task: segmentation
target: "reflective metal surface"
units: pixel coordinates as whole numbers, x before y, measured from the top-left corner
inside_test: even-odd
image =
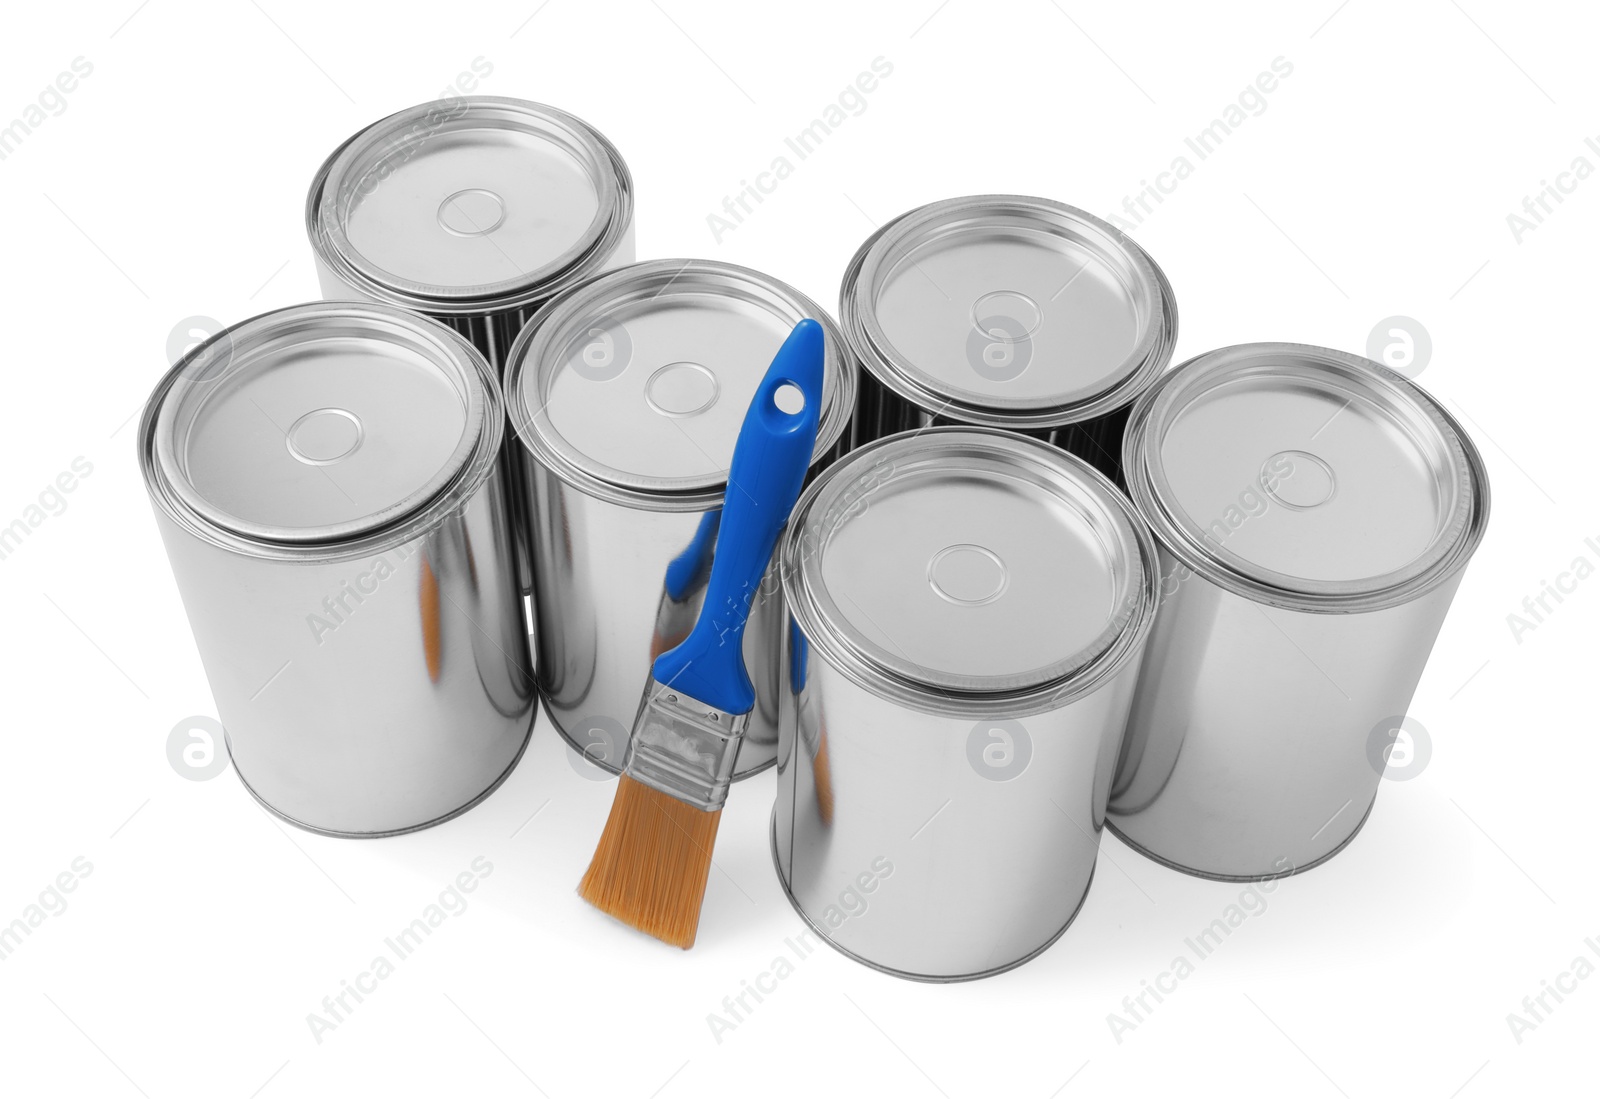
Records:
[[[1118,474],[1121,432],[1128,406],[1168,363],[1177,333],[1177,309],[1166,277],[1137,244],[1107,223],[1082,211],[1044,199],[998,195],[944,200],[910,211],[884,226],[863,244],[847,270],[841,292],[841,321],[868,374],[857,423],[862,440],[933,423],[974,424],[1021,430],[1077,453],[1113,478]]]
[[[243,535],[275,541],[319,542],[354,536],[400,519],[440,493],[481,444],[487,402],[476,362],[448,333],[387,311],[313,306],[268,314],[230,328],[227,338],[192,356],[167,393],[154,424],[154,456],[172,490],[207,521]]]
[[[1069,465],[1040,461],[1036,444],[988,434],[938,430],[896,443],[855,481],[839,484],[811,514],[814,553],[801,559],[801,570],[793,579],[818,618],[817,627],[863,663],[893,675],[941,689],[990,693],[1031,689],[1060,680],[1099,657],[1120,638],[1126,623],[1119,612],[1138,596],[1144,577],[1133,532],[1119,507],[1108,505],[1104,488]]]
[[[418,105],[371,124],[347,140],[320,168],[307,199],[307,230],[320,261],[337,282],[369,297],[427,312],[480,315],[534,305],[609,265],[632,224],[631,178],[619,154],[598,132],[578,118],[546,105],[499,97],[475,96]]]
[[[784,676],[773,844],[777,872],[798,911],[826,941],[863,963],[901,976],[938,981],[978,978],[1021,964],[1051,944],[1078,911],[1093,874],[1111,779],[1155,604],[1155,548],[1124,497],[1080,460],[1039,442],[996,431],[938,428],[870,443],[828,470],[801,499],[783,546],[784,593],[793,624],[784,634]]]
[[[1135,409],[1124,452],[1131,494],[1162,548],[1162,597],[1112,796],[1108,821],[1118,834],[1160,861],[1202,876],[1247,880],[1303,870],[1329,857],[1352,838],[1373,803],[1382,774],[1368,758],[1371,735],[1403,718],[1465,566],[1483,534],[1490,506],[1486,473],[1473,443],[1441,407],[1408,380],[1353,355],[1301,345],[1261,343],[1201,355],[1165,376]]]
[[[727,468],[746,406],[771,359],[796,322],[808,316],[820,320],[827,335],[823,412],[812,470],[820,470],[846,448],[857,373],[835,325],[813,301],[763,274],[712,261],[660,260],[611,272],[551,302],[525,330],[508,360],[504,389],[525,465],[534,572],[539,677],[552,720],[574,748],[609,770],[618,770],[653,656],[676,643],[696,619],[705,579],[669,591],[668,571],[698,544],[708,553],[711,543],[698,537],[705,515],[721,507]],[[769,766],[776,753],[780,615],[770,572],[755,600],[744,642],[745,660],[759,697],[735,768],[739,779]]]
[[[305,828],[343,835],[380,835],[419,828],[457,814],[493,789],[518,759],[532,725],[534,694],[498,456],[504,414],[489,366],[467,343],[439,325],[384,306],[327,303],[294,307],[247,321],[197,347],[164,378],[149,400],[140,429],[140,464],[240,779],[269,809]],[[364,427],[358,447],[333,430],[297,434],[292,425],[329,408],[345,409]],[[326,477],[352,494],[339,502],[316,486]],[[455,397],[462,415],[439,415],[438,397]],[[253,401],[262,405],[255,425],[242,412]],[[406,453],[406,438],[416,438],[423,457]],[[317,460],[277,456],[296,448]],[[415,486],[438,482],[430,496]]]
[[[507,368],[505,391],[514,426],[536,461],[613,497],[635,493],[668,496],[722,491],[740,423],[768,362],[800,318],[818,316],[830,333],[817,455],[825,455],[846,432],[853,403],[856,373],[835,327],[816,304],[783,283],[748,269],[706,260],[665,259],[636,264],[594,280],[555,301],[534,319]]]
[[[538,674],[547,709],[556,728],[575,750],[606,770],[620,771],[628,738],[654,657],[682,640],[698,616],[704,596],[704,576],[675,600],[665,591],[665,574],[672,561],[691,545],[704,514],[720,506],[721,497],[700,500],[701,511],[653,510],[594,497],[531,462],[528,471],[535,577]],[[743,644],[745,663],[757,692],[757,704],[740,747],[734,778],[744,778],[770,765],[776,753],[778,636],[783,616],[771,572],[754,600]]]
[[[380,301],[421,312],[452,327],[479,348],[499,375],[516,334],[547,299],[590,276],[634,261],[632,178],[618,151],[586,122],[552,107],[515,99],[479,96],[421,104],[371,124],[347,140],[322,164],[307,195],[306,222],[324,298]],[[522,591],[532,591],[520,465],[507,447],[501,476],[509,488]]]

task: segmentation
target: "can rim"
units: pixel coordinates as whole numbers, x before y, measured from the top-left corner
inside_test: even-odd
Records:
[[[336,148],[320,166],[308,191],[305,215],[307,233],[316,254],[345,284],[377,301],[434,314],[466,316],[508,311],[537,303],[602,269],[631,226],[634,199],[631,173],[617,149],[599,131],[575,115],[541,103],[501,96],[464,96],[458,99],[434,100],[407,108],[362,128]],[[500,282],[470,287],[450,287],[403,279],[369,262],[350,242],[339,213],[349,202],[350,177],[367,178],[361,169],[412,139],[421,123],[429,123],[420,138],[488,122],[524,130],[560,146],[586,168],[600,205],[589,227],[572,246],[540,268]]]
[[[835,384],[827,390],[811,467],[830,453],[848,428],[853,415],[858,381],[854,361],[838,326],[816,302],[784,282],[749,268],[714,260],[678,258],[645,261],[618,268],[592,278],[550,300],[523,326],[506,357],[502,386],[511,430],[533,461],[589,495],[656,511],[700,511],[719,504],[726,488],[726,470],[717,478],[656,479],[643,476],[618,476],[618,472],[592,460],[572,446],[553,425],[543,403],[530,407],[530,385],[542,392],[553,364],[552,351],[565,345],[573,332],[615,308],[658,296],[670,287],[733,291],[764,306],[780,305],[792,314],[794,324],[805,317],[817,320],[825,330],[824,376]]]
[[[1229,591],[1272,606],[1310,612],[1340,613],[1375,610],[1406,603],[1443,583],[1463,569],[1484,536],[1490,507],[1489,483],[1482,457],[1466,431],[1440,403],[1408,378],[1358,355],[1313,345],[1280,342],[1231,345],[1197,355],[1167,373],[1135,404],[1124,439],[1122,455],[1130,497],[1158,540],[1184,566]],[[1405,427],[1420,451],[1432,450],[1441,463],[1434,474],[1447,473],[1459,487],[1449,516],[1427,549],[1407,564],[1374,577],[1328,581],[1293,576],[1260,566],[1205,539],[1198,525],[1178,504],[1159,457],[1162,430],[1192,401],[1218,386],[1243,377],[1276,375],[1314,376],[1325,385],[1346,387],[1356,398],[1375,403]]]
[[[882,225],[861,245],[848,264],[840,287],[840,314],[844,330],[864,368],[895,393],[935,415],[974,425],[1018,429],[1052,428],[1092,419],[1131,402],[1168,366],[1176,343],[1179,319],[1174,292],[1164,271],[1137,242],[1109,223],[1081,209],[1049,199],[1020,195],[994,194],[947,199],[914,208]],[[1150,315],[1137,345],[1099,391],[1065,401],[1047,397],[1011,400],[991,396],[977,403],[932,379],[896,350],[876,317],[874,288],[885,265],[935,234],[948,233],[986,217],[1029,220],[1054,231],[1070,230],[1110,268],[1117,270],[1149,301]]]
[[[440,323],[394,307],[369,302],[335,301],[299,304],[263,313],[222,330],[190,350],[161,377],[145,403],[137,437],[140,471],[154,504],[192,533],[216,545],[252,556],[298,559],[333,559],[366,554],[410,539],[471,496],[494,471],[504,428],[503,406],[488,361],[462,337]],[[362,518],[330,526],[289,531],[243,520],[210,504],[187,482],[171,443],[174,418],[189,372],[221,367],[223,374],[194,384],[211,385],[248,363],[250,352],[330,321],[365,327],[365,331],[403,340],[412,351],[430,356],[459,386],[468,409],[461,442],[432,478],[404,497]]]
[[[850,681],[874,694],[925,713],[975,717],[1023,717],[1055,709],[1094,691],[1141,653],[1154,620],[1159,573],[1155,542],[1125,496],[1102,474],[1080,458],[1049,444],[999,429],[953,425],[903,432],[878,439],[847,454],[807,487],[796,506],[779,550],[785,602],[810,646]],[[1011,463],[1012,472],[1028,471],[1074,491],[1079,502],[1103,509],[1104,519],[1127,552],[1128,582],[1103,631],[1084,649],[1051,665],[1046,673],[1002,689],[974,689],[966,677],[918,675],[897,661],[884,659],[839,626],[839,615],[819,576],[820,548],[813,520],[816,510],[839,502],[847,481],[861,483],[862,466],[955,458],[964,464],[976,458]]]

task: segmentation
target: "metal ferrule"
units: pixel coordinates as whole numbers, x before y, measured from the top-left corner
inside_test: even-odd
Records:
[[[732,714],[707,705],[655,681],[641,706],[623,768],[628,777],[708,812],[721,810],[727,798],[740,743],[751,713]]]

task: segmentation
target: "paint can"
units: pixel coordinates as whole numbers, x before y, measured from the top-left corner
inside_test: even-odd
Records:
[[[526,511],[531,520],[540,684],[551,720],[576,751],[609,771],[618,771],[652,660],[685,637],[701,609],[732,450],[749,401],[778,348],[796,323],[808,316],[822,323],[826,337],[824,400],[812,470],[820,470],[848,447],[857,371],[837,327],[817,304],[774,278],[728,263],[679,259],[646,262],[608,273],[554,300],[524,329],[509,357],[504,384],[512,424],[525,459]],[[770,571],[755,599],[744,641],[745,660],[759,698],[736,763],[736,779],[770,766],[776,751],[781,614],[775,577]]]
[[[554,295],[598,273],[634,261],[632,180],[626,164],[608,139],[582,120],[550,106],[504,97],[467,96],[415,105],[363,128],[332,153],[317,172],[307,196],[306,222],[324,298],[378,301],[423,313],[453,328],[470,340],[499,372],[511,343],[532,314]],[[520,507],[521,490],[508,450],[504,474],[512,486],[512,507]],[[526,592],[531,568],[519,544],[519,565]],[[519,540],[526,524],[518,515]]]
[[[1104,220],[1059,202],[1023,196],[989,195],[947,199],[909,211],[882,227],[862,245],[849,264],[841,287],[840,322],[864,369],[856,436],[862,441],[933,424],[969,424],[1014,430],[1060,445],[1120,483],[1121,440],[1129,408],[1170,362],[1178,327],[1175,299],[1164,273],[1138,244]]]
[[[268,810],[304,828],[342,836],[374,836],[413,830],[448,819],[487,795],[515,765],[531,730],[535,695],[514,563],[511,528],[499,458],[504,413],[494,375],[481,353],[445,326],[389,306],[346,302],[302,305],[267,313],[220,332],[185,355],[158,384],[145,407],[138,434],[141,469],[239,777]]]
[[[899,976],[932,981],[972,980],[1025,963],[1054,942],[1075,916],[1091,883],[1114,765],[1155,606],[1155,546],[1124,496],[1086,462],[1046,443],[999,430],[941,427],[891,436],[857,449],[818,478],[798,503],[782,546],[783,589],[791,615],[772,839],[777,872],[796,910],[824,940],[860,962]]]
[[[1348,353],[1296,344],[1268,343],[1229,347],[1199,356],[1164,376],[1134,409],[1123,451],[1131,495],[1158,542],[1162,574],[1161,601],[1112,794],[1108,822],[1120,837],[1157,860],[1191,874],[1229,880],[1257,880],[1305,870],[1332,856],[1353,839],[1374,803],[1387,757],[1461,577],[1485,530],[1490,505],[1486,469],[1472,441],[1443,407],[1403,376]]]

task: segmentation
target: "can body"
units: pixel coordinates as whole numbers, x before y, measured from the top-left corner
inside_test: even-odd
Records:
[[[241,781],[269,810],[302,827],[330,834],[371,837],[421,828],[458,814],[492,791],[516,763],[531,731],[536,696],[514,557],[512,519],[500,459],[504,414],[495,377],[481,354],[444,327],[395,307],[342,302],[299,305],[243,321],[194,348],[156,385],[138,430],[140,469]]]
[[[1089,419],[1056,427],[1010,428],[1018,433],[1059,447],[1081,458],[1119,485],[1123,483],[1121,444],[1131,407],[1131,403]],[[887,387],[871,374],[863,371],[854,428],[858,440],[863,443],[904,431],[937,426],[958,426],[966,421],[937,413]]]
[[[1374,737],[1392,733],[1406,712],[1461,575],[1412,602],[1362,613],[1319,614],[1262,605],[1188,571],[1167,551],[1161,551],[1164,592],[1127,731],[1110,806],[1109,825],[1119,836],[1151,857],[1191,873],[1230,880],[1264,879],[1311,868],[1351,841],[1369,814],[1382,778],[1384,757],[1374,750]]]
[[[783,594],[791,622],[784,632],[777,793],[772,826],[773,861],[790,900],[818,936],[854,959],[897,976],[928,981],[974,980],[1022,964],[1049,946],[1074,919],[1091,883],[1120,745],[1153,618],[1157,553],[1125,498],[1082,460],[1006,431],[937,427],[878,440],[846,457],[802,496],[783,544]]]
[[[1137,654],[1093,692],[1059,708],[1019,718],[934,715],[872,692],[813,655],[803,688],[782,694],[777,790],[772,838],[775,866],[791,902],[818,935],[860,962],[898,976],[939,982],[980,978],[1020,965],[1050,946],[1076,916],[1091,883],[1117,755],[1140,663]],[[1019,774],[1008,774],[1026,756]]]
[[[619,771],[653,659],[688,636],[703,603],[704,585],[676,603],[664,592],[663,577],[674,560],[693,542],[704,516],[721,505],[717,500],[696,511],[662,511],[588,494],[531,461],[526,472],[537,607],[537,668],[546,706],[557,728],[577,752],[606,769]],[[735,776],[743,778],[772,764],[778,739],[778,648],[782,617],[771,570],[752,603],[743,643],[744,660],[758,700],[737,757]]]
[[[309,562],[255,556],[209,541],[157,508],[158,522],[240,779],[267,808],[305,828],[342,835],[379,835],[421,828],[458,814],[492,791],[515,764],[531,731],[534,700],[503,485],[497,472],[434,530],[394,545],[372,545],[352,556]]]
[[[1156,620],[1111,793],[1107,825],[1141,852],[1176,869],[1221,880],[1258,880],[1306,870],[1333,856],[1354,838],[1371,809],[1421,675],[1468,562],[1486,530],[1490,491],[1480,454],[1447,411],[1408,379],[1355,355],[1301,344],[1248,344],[1207,352],[1168,372],[1133,409],[1124,450],[1130,493],[1159,547],[1161,586]]]

